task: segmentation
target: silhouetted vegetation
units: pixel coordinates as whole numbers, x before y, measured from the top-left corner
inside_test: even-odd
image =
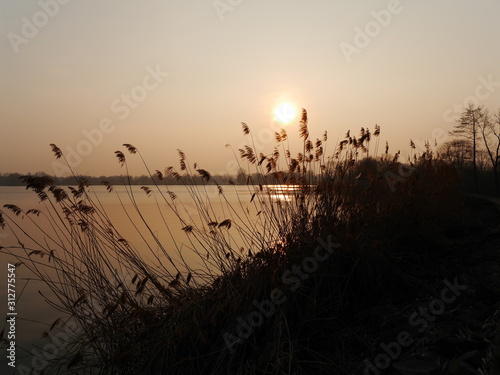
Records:
[[[380,127],[376,126],[373,133],[363,127],[357,137],[349,132],[330,154],[326,154],[327,132],[315,140],[309,135],[307,113],[303,111],[299,132],[303,147],[294,156],[287,146],[288,132],[276,133],[276,146],[271,154],[263,154],[249,145],[239,150],[241,161],[240,182],[248,186],[248,197],[238,208],[227,203],[223,184],[230,183],[188,163],[187,156],[180,151],[180,168],[169,167],[165,172],[147,170],[147,176],[137,181],[125,174],[126,187],[140,181],[144,193],[156,200],[158,207],[179,218],[190,250],[198,256],[202,269],[185,261],[186,247],[165,248],[141,216],[147,228],[143,235],[148,248],[139,250],[117,231],[89,188],[89,180],[75,176],[70,189],[48,176],[22,176],[23,182],[45,203],[47,212],[27,210],[8,204],[0,215],[0,225],[14,232],[19,244],[6,248],[50,288],[56,298],[51,299],[65,320],[74,319],[81,329],[64,356],[53,360],[53,371],[114,374],[245,374],[252,373],[281,374],[361,373],[360,365],[377,350],[375,341],[366,334],[373,326],[371,308],[389,303],[404,303],[432,293],[441,280],[457,276],[464,268],[459,261],[449,264],[450,254],[459,259],[467,253],[460,236],[476,224],[471,218],[460,176],[469,164],[467,144],[450,145],[436,155],[429,149],[402,164],[398,154],[378,154]],[[41,233],[23,233],[15,224],[22,215],[29,221],[43,215],[52,222],[52,230],[40,229]],[[168,187],[174,181],[187,187],[199,216],[187,215],[177,197]],[[127,173],[127,157],[142,157],[136,147],[125,143],[125,151],[116,151],[117,159]],[[215,183],[220,196],[211,200],[203,186]],[[140,214],[132,189],[127,190],[135,211]],[[214,200],[223,202],[223,216],[215,211]],[[280,194],[265,187],[269,184],[281,184]],[[251,128],[242,123],[243,133],[252,139]],[[104,183],[112,195],[114,191],[113,181]],[[56,157],[62,155],[55,145]],[[50,330],[61,324],[56,320]],[[165,220],[165,231],[171,231]]]
[[[75,178],[87,181],[88,185],[101,185],[105,181],[113,185],[122,185],[126,183],[132,185],[147,185],[154,184],[150,176],[143,175],[141,176],[101,176],[97,177],[93,176],[81,175],[62,177],[58,177],[52,176],[43,172],[38,172],[28,175],[37,177],[44,176],[49,177],[60,186],[73,186],[77,185]],[[207,182],[203,182],[203,177],[197,174],[189,176],[191,182],[196,185],[202,185],[204,184],[215,185],[215,180],[222,185],[246,185],[247,178],[250,177],[255,180],[263,179],[263,176],[256,173],[250,176],[240,172],[237,176],[226,176],[214,175],[214,179]],[[0,173],[0,186],[26,186],[22,179],[23,175],[19,173]],[[183,185],[184,183],[168,174],[164,179],[163,183],[170,185]],[[268,178],[269,182],[272,183],[272,178]],[[159,181],[156,177],[155,180],[158,184]],[[274,181],[278,184],[278,179]]]

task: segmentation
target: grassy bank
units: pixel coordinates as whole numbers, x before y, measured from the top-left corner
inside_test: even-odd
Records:
[[[19,245],[1,251],[10,251],[53,291],[51,302],[60,309],[62,318],[50,328],[55,332],[71,320],[78,326],[63,355],[44,370],[65,373],[144,374],[278,374],[363,373],[363,360],[376,352],[370,332],[379,325],[370,312],[375,307],[404,304],[434,293],[444,279],[452,280],[462,273],[467,254],[456,248],[464,243],[462,234],[482,225],[474,222],[458,173],[453,166],[428,152],[403,162],[398,155],[378,154],[379,130],[362,129],[357,137],[348,133],[331,154],[326,153],[328,139],[326,133],[316,141],[309,135],[305,110],[300,125],[302,148],[294,157],[288,147],[288,136],[285,131],[277,133],[275,151],[265,156],[253,147],[251,130],[243,123],[243,131],[249,138],[249,146],[238,150],[251,199],[240,204],[254,206],[256,217],[227,205],[225,219],[216,218],[210,198],[225,203],[223,187],[206,170],[190,166],[185,155],[180,151],[180,168],[169,168],[169,176],[188,187],[197,210],[197,216],[190,214],[169,190],[163,172],[146,169],[154,188],[144,187],[144,192],[157,200],[158,207],[166,207],[181,221],[188,245],[204,265],[201,270],[183,261],[183,248],[166,249],[149,227],[144,235],[155,263],[149,262],[116,230],[85,181],[80,179],[76,188],[65,190],[48,177],[27,176],[23,180],[45,204],[47,212],[24,211],[14,206],[5,206],[0,224],[18,235]],[[44,214],[52,224],[52,231],[43,230],[45,241],[16,227],[15,217],[25,215],[26,219]],[[142,159],[140,152],[131,145],[125,145],[125,150],[115,152],[119,162],[126,171],[129,156]],[[205,184],[218,186],[218,196],[210,197],[205,185],[194,184],[191,178],[196,172]],[[280,197],[267,188],[269,183],[289,185],[291,189]],[[53,150],[57,158],[65,158],[55,144]],[[112,195],[114,186],[104,182]],[[118,276],[117,265],[126,272]],[[135,201],[131,188],[128,199]]]

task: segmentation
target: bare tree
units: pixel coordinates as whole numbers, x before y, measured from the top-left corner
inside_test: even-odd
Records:
[[[472,145],[472,161],[474,178],[476,189],[476,191],[478,186],[477,175],[477,170],[476,155],[478,147],[478,139],[480,135],[480,129],[479,129],[481,120],[484,116],[484,111],[483,107],[469,103],[468,107],[463,111],[461,116],[453,130],[449,132],[450,135],[464,138],[470,141]]]
[[[472,164],[472,142],[466,139],[455,139],[445,143],[441,145],[438,151],[441,156],[445,159],[455,164],[456,167],[463,170],[466,167]]]
[[[481,134],[492,168],[494,176],[496,191],[500,192],[500,187],[498,171],[500,156],[500,109],[493,119],[487,110],[483,110],[483,115],[479,123],[480,134]]]

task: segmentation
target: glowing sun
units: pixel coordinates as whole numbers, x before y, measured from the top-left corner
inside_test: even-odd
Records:
[[[297,112],[295,108],[292,104],[287,102],[284,102],[279,104],[274,108],[273,115],[274,113],[274,118],[279,122],[283,124],[288,124],[293,120],[296,118]]]

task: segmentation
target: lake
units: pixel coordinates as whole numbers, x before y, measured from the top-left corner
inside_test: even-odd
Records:
[[[181,229],[188,224],[197,224],[209,221],[220,223],[227,219],[233,222],[232,236],[227,238],[232,247],[246,251],[251,246],[259,247],[258,243],[250,244],[248,238],[238,236],[240,232],[255,230],[259,225],[266,226],[266,215],[259,215],[259,198],[255,199],[253,188],[245,185],[222,186],[225,195],[220,195],[217,186],[199,186],[191,187],[177,186],[161,187],[159,191],[153,185],[146,188],[135,186],[130,189],[123,186],[116,186],[112,192],[108,192],[105,186],[93,186],[88,188],[89,195],[105,212],[121,237],[139,251],[142,257],[152,264],[160,262],[168,267],[168,262],[160,247],[154,240],[153,235],[157,237],[163,249],[174,259],[180,260],[178,248],[189,267],[203,269],[207,266],[193,250],[195,248],[203,255],[203,248],[198,248],[196,243],[189,240],[189,234]],[[17,316],[16,321],[17,365],[33,363],[35,347],[43,347],[47,343],[40,338],[42,334],[61,314],[46,303],[38,291],[46,294],[50,293],[44,284],[33,279],[32,275],[25,267],[21,266],[16,269],[16,296],[18,300],[16,307]],[[59,222],[54,215],[50,220],[45,215],[51,210],[45,201],[41,203],[35,193],[22,187],[8,187],[0,186],[0,209],[17,223],[33,238],[28,240],[19,228],[15,232],[23,244],[31,249],[37,249],[36,240],[55,249],[62,244],[58,242],[57,228],[54,224]],[[14,257],[1,252],[0,312],[4,317],[7,313],[7,264],[17,262]],[[17,217],[9,210],[3,207],[6,203],[18,206],[25,212],[32,208],[43,211],[40,216],[22,214]],[[15,233],[8,231],[0,231],[0,246],[18,246]],[[285,189],[277,189],[278,193],[273,198],[288,200]],[[178,214],[186,219],[182,224],[176,214],[167,205],[175,205]],[[7,368],[4,354],[0,366]],[[192,188],[198,191],[194,196]],[[193,200],[193,196],[198,197],[198,201]]]

